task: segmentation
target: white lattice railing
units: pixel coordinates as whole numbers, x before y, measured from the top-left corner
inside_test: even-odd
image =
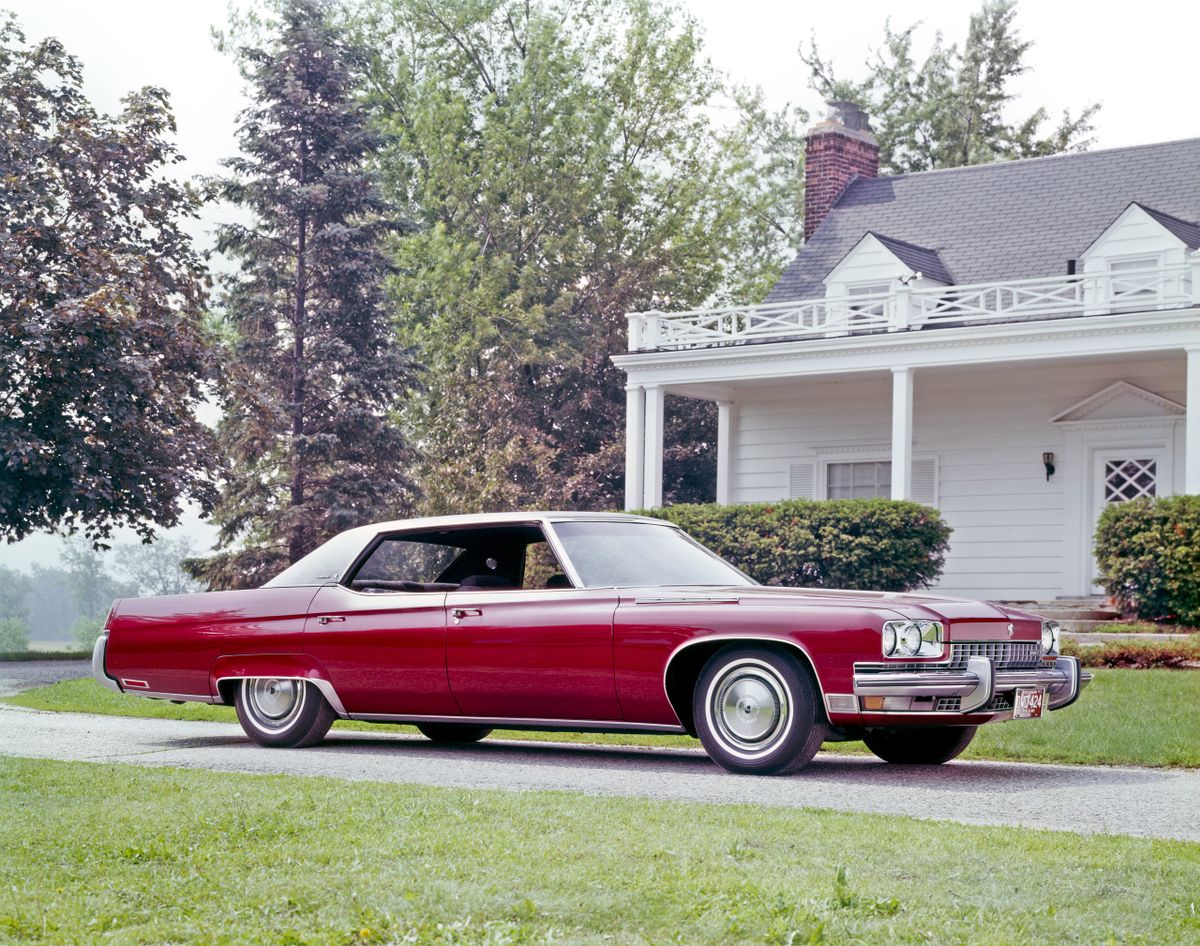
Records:
[[[703,347],[760,340],[795,340],[987,324],[1194,307],[1200,307],[1200,257],[1187,265],[1114,273],[1107,272],[965,285],[913,288],[900,284],[888,293],[670,313],[650,311],[629,314],[629,351]]]

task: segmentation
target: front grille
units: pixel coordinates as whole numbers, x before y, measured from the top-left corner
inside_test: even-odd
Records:
[[[996,711],[1007,711],[1012,710],[1014,694],[1012,690],[994,694],[992,698],[981,710],[985,712]]]
[[[933,708],[935,712],[959,712],[961,708],[962,697],[941,697],[936,699],[935,704]]]
[[[951,646],[951,657],[947,667],[951,669],[965,669],[968,657],[986,657],[994,660],[997,670],[1014,669],[1036,669],[1042,665],[1042,653],[1040,641],[989,641],[987,642],[953,642]]]

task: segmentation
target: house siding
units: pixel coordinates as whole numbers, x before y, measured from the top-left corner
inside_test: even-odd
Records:
[[[954,531],[944,574],[936,587],[943,592],[994,599],[1047,597],[1079,593],[1079,543],[1070,520],[1090,472],[1068,448],[1069,431],[1050,419],[1116,381],[1123,380],[1173,401],[1185,400],[1186,366],[1182,354],[1099,361],[1074,360],[916,372],[914,388],[914,456],[936,456],[939,486],[938,507]],[[790,466],[814,462],[820,492],[824,461],[888,456],[890,439],[891,377],[878,373],[845,379],[800,380],[738,392],[738,420],[731,457],[731,498],[736,502],[770,501],[788,496]],[[1055,452],[1057,472],[1047,483],[1040,455]],[[1182,487],[1182,451],[1175,451],[1174,486]]]

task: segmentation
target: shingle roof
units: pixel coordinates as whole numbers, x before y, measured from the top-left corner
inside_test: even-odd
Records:
[[[954,280],[937,251],[895,239],[874,231],[868,231],[883,245],[912,270],[939,282],[951,284]]]
[[[1138,206],[1170,232],[1179,238],[1191,249],[1200,248],[1200,225],[1198,225],[1161,212],[1138,202]],[[1200,186],[1199,181],[1196,186]]]
[[[1200,219],[1200,138],[1196,139],[870,179],[856,179],[849,187],[775,285],[767,302],[823,296],[825,276],[868,231],[935,252],[959,284],[1064,274],[1067,260],[1076,258],[1133,201],[1186,229]],[[1186,242],[1192,238],[1172,229]]]

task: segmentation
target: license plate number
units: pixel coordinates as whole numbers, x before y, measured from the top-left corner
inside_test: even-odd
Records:
[[[1013,719],[1033,719],[1042,717],[1045,703],[1045,690],[1038,688],[1020,688],[1015,691],[1013,709]]]

